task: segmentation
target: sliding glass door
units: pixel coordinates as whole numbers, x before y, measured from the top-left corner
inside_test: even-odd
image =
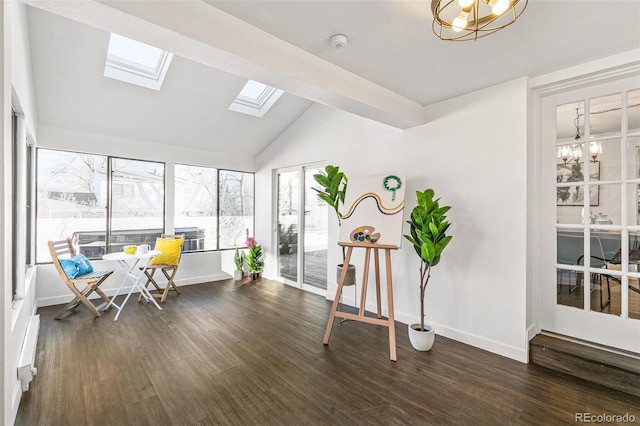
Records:
[[[319,200],[316,191],[312,189],[318,186],[312,175],[319,173],[319,168],[304,168],[304,212],[303,219],[304,227],[303,242],[304,246],[303,269],[303,283],[316,287],[323,290],[327,289],[327,257],[328,235],[328,214],[327,205]]]
[[[278,244],[278,275],[288,283],[298,283],[298,233],[300,220],[299,215],[299,188],[300,174],[298,170],[279,172],[277,178],[278,192],[277,238]]]
[[[276,240],[278,244],[278,275],[285,283],[317,293],[324,294],[327,284],[327,266],[328,216],[327,206],[319,201],[313,188],[317,186],[313,176],[319,169],[313,166],[300,166],[293,168],[283,169],[276,171],[277,199],[277,209]]]

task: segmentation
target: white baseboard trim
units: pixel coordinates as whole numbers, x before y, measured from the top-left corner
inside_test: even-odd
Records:
[[[526,364],[528,361],[528,351],[524,348],[520,348],[475,335],[462,331],[431,322],[428,322],[436,328],[436,334],[491,352]]]
[[[225,273],[220,273],[218,274],[194,277],[179,279],[174,280],[178,286],[184,286],[189,285],[200,284],[208,282],[225,280],[234,278],[230,275]],[[160,280],[159,283],[163,283]]]
[[[434,326],[436,330],[436,334],[472,346],[524,363],[528,363],[528,341],[523,349],[513,346],[475,335],[439,324],[432,321],[427,321],[430,325]],[[400,312],[396,311],[394,317],[395,321],[408,325],[418,322],[416,317]],[[343,291],[342,303],[353,306],[354,297],[346,294],[348,290]],[[377,308],[376,303],[367,302],[365,309],[370,312],[376,312]],[[388,311],[383,303],[382,310],[382,315],[387,316]],[[398,338],[409,338],[405,335]],[[329,297],[334,297],[334,294]]]
[[[232,278],[231,276],[225,273],[195,277],[174,280],[178,286],[184,286],[204,283],[208,282],[226,280]],[[73,298],[72,293],[68,292],[68,294],[37,299],[37,307],[42,307],[69,303]],[[109,297],[113,296],[118,288],[105,288],[101,287],[101,290]],[[121,289],[119,294],[127,294],[131,288],[131,286],[126,286]],[[100,297],[94,293],[89,298],[90,300],[98,298]],[[158,284],[166,283],[166,279],[163,281],[157,280]]]

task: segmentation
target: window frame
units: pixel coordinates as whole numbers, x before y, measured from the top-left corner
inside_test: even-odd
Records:
[[[174,177],[173,188],[174,192],[177,192],[176,187],[177,182],[176,177],[176,166],[206,168],[215,170],[216,178],[216,207],[215,212],[217,220],[216,223],[216,231],[215,248],[213,249],[191,250],[182,252],[186,254],[191,253],[198,253],[218,251],[219,249],[219,211],[220,213],[219,204],[219,168],[211,166],[204,166],[189,164],[179,162],[173,164],[174,170]],[[174,196],[173,215],[173,219],[174,231],[178,228],[176,212],[176,204]]]
[[[255,172],[210,166],[205,166],[180,162],[176,162],[174,165],[174,173],[176,166],[180,166],[195,167],[215,169],[216,171],[216,215],[217,219],[216,224],[216,249],[205,249],[201,250],[184,252],[185,254],[192,253],[198,253],[220,251],[235,250],[235,247],[221,248],[220,245],[220,171],[228,172],[250,174],[253,178],[252,202],[253,217],[251,229],[251,236],[255,235]],[[174,215],[174,229],[176,226],[175,203],[173,207]],[[246,249],[247,245],[237,246],[242,249]],[[174,183],[173,188],[175,192],[176,183],[174,177]]]
[[[167,197],[166,191],[167,185],[167,163],[163,161],[155,161],[112,155],[108,155],[83,151],[79,151],[44,147],[36,147],[36,164],[39,163],[39,154],[42,150],[83,155],[89,155],[102,157],[106,159],[107,166],[106,171],[106,179],[107,183],[106,187],[105,224],[104,230],[105,234],[105,251],[109,253],[109,236],[112,229],[111,211],[112,193],[112,162],[114,159],[163,164],[164,169],[163,181],[163,203],[162,226],[160,229],[160,233],[166,232],[166,221],[167,207],[166,203]],[[38,197],[36,194],[35,201],[35,227],[36,241],[38,237],[37,234],[38,229],[37,222],[39,217],[40,209],[38,203]],[[35,194],[39,193],[38,170],[38,165],[36,165]],[[43,261],[37,258],[37,251],[36,253],[35,263],[36,265],[53,263],[49,260]]]
[[[17,199],[19,190],[18,185],[18,171],[19,167],[18,160],[18,115],[12,107],[11,112],[11,152],[12,170],[11,177],[12,199],[12,234],[11,241],[13,253],[12,257],[11,280],[12,288],[11,293],[12,301],[18,300],[22,298],[20,294],[19,285],[19,275],[17,272],[20,267],[17,253],[19,249],[18,221],[19,215],[18,199]]]
[[[220,171],[232,172],[250,174],[253,178],[253,186],[252,197],[253,203],[252,207],[253,211],[253,216],[251,231],[251,236],[255,236],[255,172],[249,172],[245,171],[222,168],[218,168],[218,189],[217,193],[218,199],[217,207],[218,211],[218,226],[217,237],[218,235],[217,249],[218,251],[231,250],[235,250],[235,247],[224,248],[220,248],[220,228],[220,193],[219,189],[220,183]],[[246,244],[242,246],[237,247],[245,249],[247,248]]]
[[[175,168],[177,165],[216,169],[216,206],[217,228],[216,249],[210,249],[184,252],[184,254],[209,252],[232,250],[236,247],[220,248],[220,172],[227,172],[250,174],[253,180],[252,191],[252,223],[250,229],[251,235],[255,235],[255,172],[234,169],[192,164],[184,162],[172,163],[165,161],[155,161],[115,155],[110,155],[74,150],[32,146],[34,176],[33,181],[33,206],[34,215],[32,235],[36,236],[32,240],[37,241],[38,221],[40,210],[38,202],[39,181],[38,183],[39,152],[43,150],[84,155],[92,155],[104,157],[107,161],[107,194],[105,222],[105,237],[109,235],[112,230],[111,221],[111,215],[113,183],[111,172],[113,159],[137,161],[145,161],[163,164],[164,168],[164,176],[163,183],[164,187],[163,220],[162,232],[167,232],[167,212],[172,210],[173,228],[175,230],[175,197],[172,205],[168,205],[167,191],[171,183],[175,192]],[[42,260],[37,258],[37,252],[33,257],[33,264],[51,264],[52,260]],[[168,168],[173,165],[172,182],[169,182]],[[245,244],[238,248],[246,248]],[[108,241],[106,249],[108,251]]]
[[[162,181],[163,185],[162,216],[162,225],[160,229],[160,234],[166,233],[167,198],[167,163],[163,161],[155,161],[112,155],[104,155],[107,159],[107,194],[106,211],[105,244],[106,242],[105,249],[106,253],[112,253],[109,249],[111,245],[109,241],[113,227],[112,207],[113,203],[113,189],[114,185],[113,180],[113,164],[114,160],[119,160],[163,164],[163,177]],[[120,196],[124,195],[124,190],[121,190]],[[101,154],[92,154],[95,155],[103,155]],[[120,189],[124,189],[123,185]]]
[[[12,106],[10,130],[11,134],[11,187],[12,191],[11,210],[11,219],[12,235],[11,240],[12,254],[11,283],[12,281],[11,299],[12,303],[23,299],[26,291],[26,281],[29,275],[29,271],[34,265],[33,251],[35,238],[34,228],[35,224],[33,213],[33,188],[34,184],[33,173],[35,169],[34,152],[35,145],[32,141],[32,137],[28,130],[24,115]]]

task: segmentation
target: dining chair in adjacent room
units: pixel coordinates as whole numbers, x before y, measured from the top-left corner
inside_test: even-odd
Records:
[[[557,264],[578,265],[584,254],[584,239],[582,235],[578,235],[559,233],[557,235]],[[583,273],[571,270],[558,269],[558,288],[557,293],[561,292],[561,287],[564,283],[565,275],[569,275],[569,292],[572,293],[579,288]],[[571,286],[571,281],[575,282],[575,286]]]
[[[591,282],[591,293],[594,289],[593,286],[597,284],[600,292],[600,308],[603,309],[609,305],[611,301],[610,280],[619,283],[620,279],[613,275],[604,273],[594,273]],[[607,259],[604,250],[601,240],[598,236],[592,235],[590,237],[590,266],[594,268],[608,269],[608,265],[611,261],[611,259]],[[606,283],[608,295],[607,300],[604,302],[603,293],[603,278]],[[581,257],[580,262],[582,263],[583,259]]]

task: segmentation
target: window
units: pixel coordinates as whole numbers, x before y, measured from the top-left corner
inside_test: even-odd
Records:
[[[217,215],[217,188],[218,170],[214,168],[200,167],[184,165],[175,165],[175,225],[177,234],[185,233],[185,251],[217,250],[217,228],[218,224]]]
[[[32,248],[32,218],[31,213],[32,157],[32,148],[26,133],[26,128],[23,116],[12,110],[11,125],[11,136],[12,144],[11,148],[12,170],[12,251],[13,264],[11,269],[12,295],[12,300],[18,300],[24,298],[26,272],[32,264],[31,252]]]
[[[107,157],[80,153],[38,149],[37,176],[37,238],[36,261],[47,262],[51,260],[46,241],[56,241],[82,233],[83,253],[90,257],[99,257],[104,253],[106,229],[107,177]]]
[[[156,237],[160,236],[164,227],[164,187],[165,167],[163,163],[152,162],[118,158],[112,158],[110,162],[111,166],[111,186],[114,190],[117,186],[118,191],[112,190],[109,212],[110,216],[109,230],[110,240],[110,246],[107,252],[120,251],[124,245],[154,244]]]
[[[260,118],[264,116],[275,103],[283,93],[283,91],[256,81],[249,80],[229,107],[229,110],[239,112]]]
[[[155,47],[112,33],[110,39],[104,73],[105,76],[132,84],[156,90],[160,89],[172,58],[173,54]]]
[[[34,200],[33,195],[34,182],[33,179],[33,165],[34,149],[32,145],[28,143],[26,154],[26,212],[25,216],[27,223],[24,249],[26,261],[25,268],[27,268],[33,264],[32,244],[33,238],[33,217],[34,209],[32,208]]]
[[[219,248],[232,248],[238,246],[245,246],[246,234],[247,228],[253,236],[254,216],[254,174],[243,172],[224,170],[219,170],[219,231],[220,235]]]
[[[185,233],[186,251],[196,251],[222,249],[245,246],[247,228],[253,235],[254,217],[254,175],[250,173],[176,164],[175,182],[176,194],[175,217],[176,233]]]
[[[12,203],[12,228],[14,231],[12,237],[12,244],[13,250],[17,252],[18,246],[18,236],[16,231],[19,227],[18,220],[18,201],[19,195],[18,180],[18,157],[17,153],[18,149],[17,128],[17,114],[12,110],[11,123],[12,157],[12,192],[13,196]],[[17,257],[13,256],[14,263],[12,270],[12,298],[15,298],[18,284],[18,276],[16,273],[19,267]]]
[[[39,263],[51,262],[47,242],[71,237],[79,252],[94,260],[104,254],[119,251],[124,245],[154,244],[165,228],[165,164],[161,163],[74,152],[42,149],[37,149],[37,202],[36,225],[37,236],[36,259]],[[175,165],[175,205],[168,207],[174,210],[175,234],[185,234],[184,252],[224,249],[244,245],[246,228],[253,234],[254,220],[254,174],[249,173],[185,165]]]
[[[39,149],[37,168],[37,224],[38,244],[36,250],[36,261],[41,262],[51,261],[46,242],[72,237],[80,252],[91,258],[98,258],[107,253],[121,250],[124,245],[131,244],[153,243],[164,230],[164,164],[73,152]]]

